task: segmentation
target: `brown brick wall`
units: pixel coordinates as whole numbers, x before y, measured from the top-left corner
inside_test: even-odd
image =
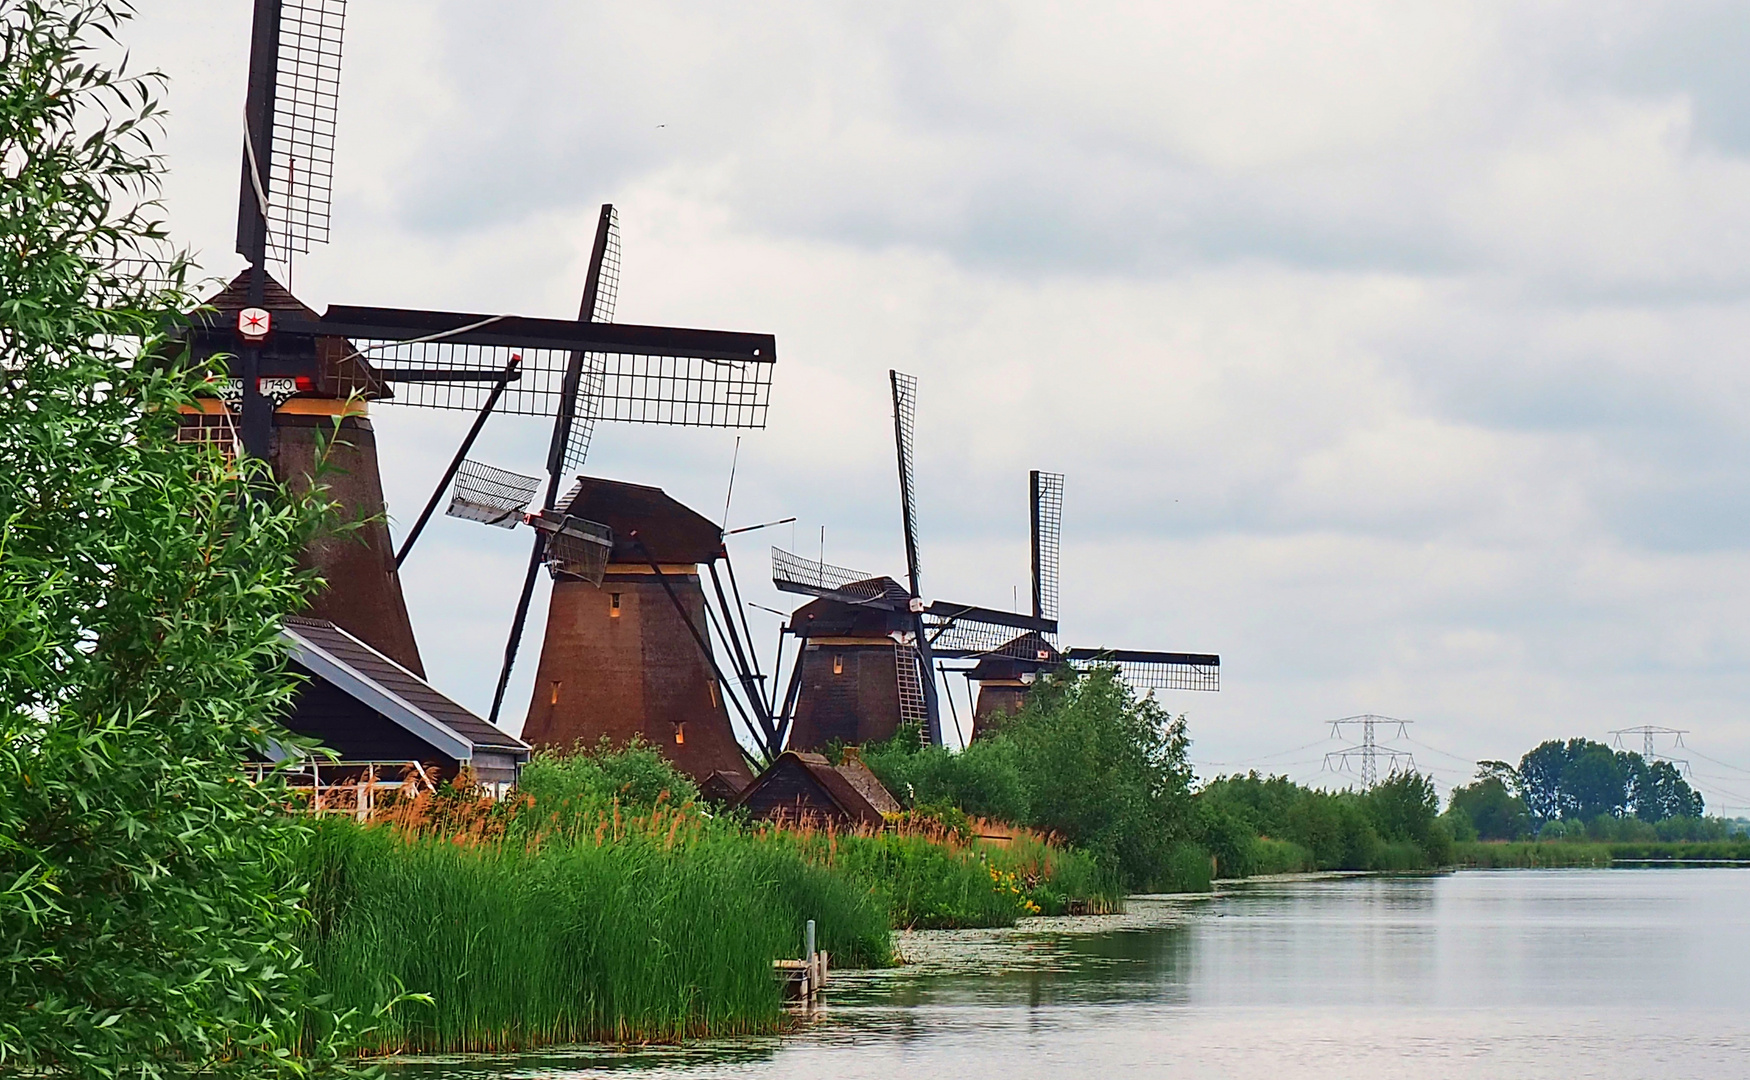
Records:
[[[794,724],[788,750],[817,751],[831,741],[859,745],[891,738],[897,731],[899,712],[898,685],[894,646],[889,639],[865,645],[827,644],[804,648],[801,661],[803,668]],[[839,660],[841,671],[834,672],[835,659]]]
[[[701,781],[717,770],[744,770],[725,706],[709,666],[659,581],[648,575],[609,575],[599,589],[582,580],[562,579],[555,581],[535,688],[522,738],[535,746],[564,747],[579,742],[592,745],[604,736],[621,743],[636,735],[655,746],[692,777]],[[696,627],[706,633],[704,595],[697,576],[668,575]],[[619,596],[619,615],[614,615],[613,598]]]
[[[376,519],[359,528],[316,540],[305,552],[305,559],[325,578],[327,585],[303,614],[333,622],[417,674],[425,676],[394,562],[394,550],[384,512],[384,503],[374,437],[369,421],[359,416],[345,419],[330,450],[331,469],[319,478],[329,489],[329,496],[341,504],[344,521]],[[305,489],[314,470],[317,431],[332,434],[333,418],[277,414],[275,418],[273,464],[275,475],[296,489]]]

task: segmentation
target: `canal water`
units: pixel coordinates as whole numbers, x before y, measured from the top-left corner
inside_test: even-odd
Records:
[[[1750,1078],[1750,869],[1620,869],[1604,871],[1483,871],[1422,878],[1349,877],[1256,882],[1205,898],[1136,899],[1121,917],[1030,920],[1014,930],[901,934],[907,966],[879,973],[837,973],[813,1022],[791,1036],[681,1048],[626,1050],[591,1048],[521,1058],[434,1060],[396,1065],[396,1080],[618,1077],[849,1080],[888,1078],[1162,1077],[1279,1080],[1306,1078]]]

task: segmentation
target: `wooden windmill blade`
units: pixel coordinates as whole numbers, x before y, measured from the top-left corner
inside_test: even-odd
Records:
[[[287,263],[292,252],[307,253],[311,245],[328,243],[335,140],[346,0],[256,0],[236,250],[254,263],[264,247]]]
[[[561,413],[558,417],[548,467],[554,478],[585,463],[597,421],[601,418],[606,358],[600,354],[573,351],[570,356],[562,392]],[[613,323],[620,281],[621,249],[618,212],[610,203],[602,206],[579,315],[595,323]]]
[[[920,596],[920,570],[917,539],[917,520],[914,463],[914,454],[917,383],[915,377],[890,369],[890,379],[893,401],[897,459],[902,511],[902,520],[909,586],[914,596]]]
[[[699,427],[764,428],[776,351],[773,335],[487,314],[334,305],[315,321],[283,319],[276,332],[283,337],[343,338],[353,343],[357,358],[367,361],[367,371],[395,389],[391,403],[441,409],[478,410],[511,355],[522,356],[522,377],[506,390],[497,410],[507,414],[553,417],[560,413],[573,352],[599,358],[596,420]]]
[[[928,739],[935,745],[943,743],[935,675],[935,666],[922,613],[914,462],[917,386],[916,377],[890,369],[898,473],[908,580],[915,616],[914,643],[920,675],[922,702]]]
[[[1164,689],[1198,691],[1220,691],[1220,659],[1219,655],[1129,650],[1079,648],[1064,651],[1064,658],[1079,670],[1086,671],[1101,667],[1115,668],[1126,683],[1138,690]]]
[[[1053,636],[1057,633],[1057,621],[1029,615],[943,601],[933,601],[924,608],[923,615],[931,652],[938,657],[964,658],[1011,652],[1022,647],[1017,642],[1040,635]]]
[[[1037,617],[1056,620],[1059,613],[1059,587],[1060,545],[1064,475],[1034,470],[1030,474],[1030,541],[1033,614]]]
[[[540,478],[512,472],[465,459],[456,475],[446,515],[508,529],[524,524],[533,526],[543,561],[554,576],[569,575],[601,584],[613,544],[612,529],[603,524],[549,510],[530,515],[527,510],[540,486]]]
[[[774,546],[771,551],[774,586],[782,591],[832,600],[852,605],[881,607],[890,610],[909,610],[909,596],[895,595],[887,586],[891,580],[881,576],[835,566],[803,557]]]
[[[510,529],[521,523],[540,486],[540,478],[528,476],[489,466],[473,460],[464,460],[455,476],[451,499],[445,515]]]

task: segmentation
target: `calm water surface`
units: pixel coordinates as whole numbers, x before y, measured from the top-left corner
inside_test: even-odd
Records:
[[[1750,1078],[1750,870],[1481,871],[1412,879],[1349,878],[1257,883],[1208,899],[1132,900],[1128,915],[1108,919],[1032,920],[1014,931],[916,933],[899,939],[910,965],[883,973],[838,973],[816,1020],[795,1036],[677,1049],[614,1051],[597,1048],[515,1059],[408,1062],[393,1069],[398,1080],[618,1077],[856,1080],[860,1078],[1219,1077],[1240,1080],[1300,1078]]]

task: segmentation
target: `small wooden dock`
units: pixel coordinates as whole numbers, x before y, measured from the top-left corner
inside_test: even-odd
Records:
[[[826,985],[829,965],[827,952],[815,952],[813,959],[787,960],[780,959],[773,962],[774,976],[781,984],[785,998],[806,1001],[819,994]]]
[[[829,959],[827,953],[816,949],[816,922],[811,919],[805,923],[804,958],[797,960],[773,960],[773,973],[787,999],[811,1002],[825,987],[828,977]]]

